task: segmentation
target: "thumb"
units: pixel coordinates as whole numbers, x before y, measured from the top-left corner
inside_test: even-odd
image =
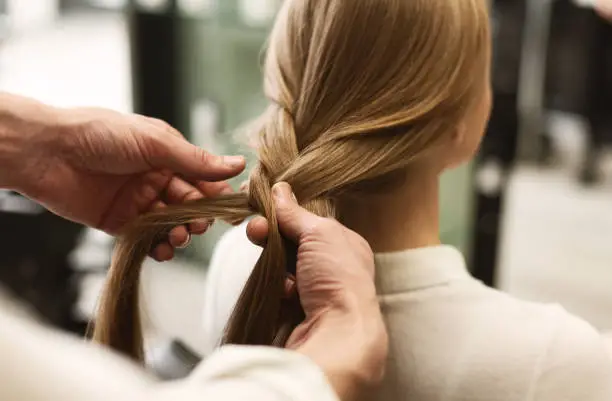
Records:
[[[309,212],[298,204],[289,184],[283,182],[273,185],[272,192],[276,207],[276,211],[279,227],[282,234],[295,243],[298,244],[302,234],[311,229],[321,218]]]
[[[203,149],[192,144],[183,138],[170,135],[164,137],[162,141],[158,142],[150,162],[153,167],[170,170],[174,173],[200,180],[213,181],[224,180],[235,176],[244,170],[246,162],[243,156],[219,156],[209,153]]]

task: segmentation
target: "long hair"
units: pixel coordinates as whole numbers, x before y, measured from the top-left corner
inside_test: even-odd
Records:
[[[338,199],[353,192],[389,180],[435,147],[443,145],[481,94],[488,64],[489,22],[487,0],[284,0],[269,39],[264,68],[264,88],[269,104],[253,131],[259,162],[250,174],[248,192],[176,205],[144,215],[126,228],[117,243],[112,264],[95,323],[94,339],[136,359],[142,359],[142,335],[140,326],[138,292],[141,265],[152,245],[172,227],[198,219],[219,219],[234,223],[257,213],[268,218],[270,228],[267,243],[239,299],[225,333],[224,343],[282,346],[293,328],[304,318],[297,299],[285,300],[284,285],[287,271],[295,270],[296,250],[280,235],[270,189],[275,182],[286,181],[291,185],[300,205],[321,216],[335,217]]]

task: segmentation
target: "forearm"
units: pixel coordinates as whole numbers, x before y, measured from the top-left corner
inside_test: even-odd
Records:
[[[54,116],[53,108],[31,99],[16,95],[0,92],[0,188],[19,190],[27,175],[43,162],[36,155],[41,153],[42,148],[51,138],[44,138],[46,132],[50,131],[49,127],[53,126]]]

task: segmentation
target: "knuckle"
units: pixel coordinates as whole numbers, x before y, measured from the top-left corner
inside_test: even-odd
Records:
[[[309,242],[315,240],[319,238],[325,238],[325,230],[323,230],[321,226],[321,222],[315,220],[310,224],[306,225],[303,229],[301,235],[301,242]]]
[[[340,229],[339,223],[331,219],[327,218],[319,218],[317,223],[316,226],[318,227],[319,231],[328,235],[333,235],[331,234],[339,233]]]
[[[164,121],[160,119],[152,117],[146,117],[147,121],[148,121],[154,125],[155,125],[160,128],[165,129],[169,128],[169,125]]]
[[[165,121],[164,121],[160,119],[151,117],[147,117],[147,120],[165,132],[178,137],[182,137],[182,136],[179,131],[178,131]]]
[[[199,147],[195,147],[194,146],[193,151],[195,155],[195,159],[199,161],[202,165],[208,165],[212,163],[212,158],[210,154],[203,149]]]
[[[105,134],[114,130],[111,129],[109,122],[101,118],[95,118],[88,121],[83,124],[83,131],[90,134],[101,134],[99,133]]]
[[[314,216],[311,223],[304,230],[304,238],[331,238],[334,234],[334,223],[330,219],[322,218],[318,216]]]
[[[150,185],[146,185],[142,187],[140,195],[144,202],[151,202],[155,200],[159,195],[159,191],[154,186]]]
[[[363,251],[369,254],[373,254],[373,252],[369,243],[369,242],[362,237],[358,235],[356,235],[357,241],[358,244]]]

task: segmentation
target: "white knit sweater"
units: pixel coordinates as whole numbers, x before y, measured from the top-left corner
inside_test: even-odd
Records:
[[[461,254],[453,248],[443,246],[376,255],[377,290],[390,337],[390,352],[385,383],[372,400],[381,401],[612,401],[612,355],[609,351],[610,342],[586,322],[568,313],[559,306],[525,302],[484,286],[469,275]],[[228,317],[259,253],[259,249],[247,241],[244,225],[230,231],[219,242],[211,262],[205,302],[204,319],[209,349],[213,349],[218,342]]]
[[[5,401],[246,401],[338,401],[336,396],[321,371],[305,357],[293,352],[269,348],[253,347],[227,347],[215,353],[197,368],[189,378],[171,383],[159,383],[136,366],[104,349],[44,328],[16,312],[10,301],[0,295],[0,400]]]

